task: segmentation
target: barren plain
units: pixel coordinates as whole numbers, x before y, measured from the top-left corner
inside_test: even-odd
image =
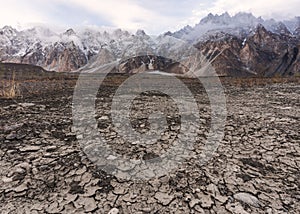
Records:
[[[299,134],[300,102],[300,88],[299,79],[292,81],[251,80],[227,79],[222,80],[226,96],[227,116],[224,137],[211,160],[203,165],[199,165],[193,155],[173,170],[160,177],[153,177],[147,180],[127,180],[108,174],[91,161],[79,145],[76,134],[72,128],[72,99],[76,78],[62,79],[57,80],[22,82],[19,86],[23,91],[22,96],[8,99],[0,98],[0,213],[111,213],[225,213],[243,214],[252,213],[300,213],[300,138]],[[172,144],[181,123],[176,114],[176,107],[168,97],[157,94],[144,94],[137,100],[133,109],[133,126],[142,132],[148,127],[147,117],[142,117],[143,110],[147,111],[147,100],[156,100],[156,107],[163,109],[168,116],[168,126],[157,143],[149,146],[122,141],[113,127],[110,115],[110,103],[117,87],[124,80],[126,76],[113,75],[108,77],[98,94],[97,117],[99,133],[112,142],[112,146],[118,153],[137,159],[148,160],[157,157]],[[210,120],[210,106],[205,91],[197,81],[185,79],[183,80],[193,93],[199,107],[201,127],[192,154],[196,155],[201,152],[201,144],[206,135]],[[23,89],[30,86],[30,90]]]

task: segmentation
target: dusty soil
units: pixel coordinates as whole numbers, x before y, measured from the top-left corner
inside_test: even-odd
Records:
[[[23,93],[22,97],[11,99],[0,98],[0,201],[1,213],[178,213],[300,213],[300,170],[300,138],[299,134],[300,102],[300,82],[280,83],[270,83],[260,80],[255,81],[264,84],[255,84],[240,80],[224,81],[227,104],[227,118],[224,137],[212,159],[206,165],[199,165],[193,155],[172,171],[165,175],[147,180],[127,180],[108,174],[90,160],[82,150],[72,127],[72,96],[76,78],[68,80],[37,82],[33,88],[38,92],[37,87],[48,88],[44,93]],[[110,115],[110,103],[117,86],[125,80],[124,76],[113,76],[108,79],[99,92],[97,106],[97,117],[99,131],[105,138],[110,140],[112,146],[118,153],[132,158],[148,160],[158,156],[171,145],[180,126],[176,108],[168,97],[155,94],[145,94],[136,101],[132,125],[141,132],[149,127],[146,117],[142,117],[143,110],[147,111],[147,102],[155,98],[160,109],[166,109],[165,113],[169,115],[168,127],[156,144],[148,146],[122,141],[113,127]],[[210,106],[205,90],[194,80],[183,80],[193,93],[198,103],[201,117],[201,128],[198,132],[199,140],[194,144],[193,154],[201,153],[201,145],[206,136],[210,121]]]

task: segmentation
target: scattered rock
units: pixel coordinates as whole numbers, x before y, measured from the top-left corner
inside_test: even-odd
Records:
[[[158,200],[158,202],[166,206],[166,205],[170,204],[170,203],[173,199],[174,197],[173,196],[166,193],[157,192],[154,197]]]
[[[36,152],[40,150],[40,147],[38,146],[28,146],[20,148],[20,151],[23,152]]]
[[[198,199],[193,199],[189,202],[189,206],[192,208],[196,205],[200,203],[201,201]]]
[[[243,202],[251,206],[253,206],[259,208],[261,206],[261,202],[254,196],[248,193],[242,192],[234,194],[234,198],[239,201]]]
[[[8,177],[4,176],[3,175],[2,180],[4,183],[8,183],[13,181],[12,177]]]
[[[210,208],[214,203],[214,202],[211,197],[210,195],[201,195],[200,199],[199,197],[200,201],[200,204],[202,208]]]
[[[92,198],[82,198],[80,202],[80,203],[84,205],[84,210],[87,212],[91,212],[97,209],[98,208],[94,199]]]
[[[12,125],[8,125],[4,126],[4,131],[6,132],[11,131],[15,131],[15,130],[20,128],[25,124],[23,123],[19,123]]]
[[[294,107],[297,103],[295,97],[299,96],[299,84],[282,84],[259,87],[244,88],[228,87],[228,115],[226,125],[233,128],[225,129],[224,138],[220,143],[212,159],[204,165],[200,165],[194,157],[202,153],[206,135],[209,133],[209,128],[201,125],[193,151],[193,155],[164,176],[155,176],[161,172],[151,168],[142,168],[140,163],[155,164],[151,159],[164,155],[172,144],[170,139],[176,138],[180,127],[180,120],[176,121],[172,114],[177,115],[172,105],[166,107],[171,116],[167,118],[168,124],[179,128],[173,131],[166,125],[166,141],[160,140],[150,145],[140,142],[134,145],[118,136],[106,117],[104,123],[106,128],[99,131],[104,138],[109,139],[107,144],[119,155],[134,161],[120,164],[113,170],[129,174],[137,168],[143,172],[147,171],[149,180],[130,180],[118,174],[110,175],[105,172],[107,165],[99,165],[89,160],[87,153],[84,153],[72,130],[72,91],[54,95],[40,96],[26,99],[26,103],[39,103],[29,108],[10,104],[17,100],[0,100],[0,116],[5,119],[0,126],[0,166],[1,170],[0,183],[1,213],[78,213],[192,213],[238,213],[242,214],[257,213],[300,213],[300,209],[297,205],[300,198],[298,192],[297,155],[300,148],[298,142],[298,108]],[[200,100],[200,114],[208,124],[210,120],[209,102],[198,87],[192,87],[197,93],[195,99]],[[97,114],[109,115],[110,106],[104,101],[105,105],[97,107]],[[133,108],[132,116],[141,116],[134,109],[150,110],[148,105],[140,101],[141,108]],[[159,109],[165,109],[163,97],[157,96]],[[141,130],[139,120],[134,127],[140,131],[148,127],[148,123],[143,120],[146,126]],[[287,109],[276,108],[283,102],[293,108]],[[102,159],[109,163],[113,163],[112,157],[104,155]],[[47,102],[45,112],[38,104]],[[98,93],[108,93],[105,87]],[[92,149],[96,156],[102,153]],[[19,136],[27,135],[20,141]],[[114,98],[109,95],[104,100]],[[90,133],[84,133],[85,138]],[[260,99],[265,96],[269,99]]]
[[[108,213],[109,214],[119,214],[119,209],[115,208],[111,209]]]
[[[17,194],[18,193],[22,192],[28,189],[27,184],[23,183],[22,184],[13,189],[13,192],[14,190]]]
[[[12,140],[16,139],[18,135],[14,132],[13,132],[8,135],[6,137],[7,140]]]
[[[228,210],[232,213],[241,214],[250,214],[250,213],[246,211],[243,207],[242,205],[237,202],[238,203],[229,203],[225,205],[227,210]]]
[[[32,107],[36,105],[33,103],[19,103],[19,107],[20,106],[24,108]]]

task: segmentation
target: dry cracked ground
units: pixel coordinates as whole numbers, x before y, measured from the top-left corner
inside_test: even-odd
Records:
[[[50,93],[13,99],[1,99],[0,106],[0,205],[1,213],[107,213],[111,214],[124,213],[228,213],[240,214],[255,213],[300,213],[300,138],[299,133],[300,99],[300,83],[267,84],[250,87],[225,86],[227,105],[227,116],[223,138],[211,160],[202,165],[197,161],[210,126],[210,107],[207,95],[202,87],[198,85],[197,81],[185,80],[198,102],[200,117],[196,141],[190,151],[189,157],[173,169],[156,177],[155,170],[148,173],[149,179],[126,179],[121,176],[107,174],[100,161],[112,161],[116,158],[111,155],[107,157],[100,154],[90,157],[90,151],[81,147],[78,141],[85,136],[77,136],[72,123],[72,88]],[[149,131],[149,112],[159,109],[167,116],[166,126],[156,143],[146,144],[127,141],[120,137],[112,121],[110,111],[113,94],[120,81],[110,81],[100,89],[97,104],[97,128],[101,136],[106,139],[111,148],[119,154],[141,162],[159,158],[173,143],[180,128],[180,118],[176,106],[170,97],[157,93],[144,93],[133,101],[131,125],[141,133]],[[127,172],[138,166],[132,165],[128,169],[120,168]]]

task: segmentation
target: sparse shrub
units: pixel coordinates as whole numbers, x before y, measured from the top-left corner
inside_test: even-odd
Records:
[[[19,86],[19,85],[15,80],[15,72],[13,72],[11,79],[7,80],[3,80],[2,83],[2,87],[0,91],[0,97],[11,98],[13,98],[19,95],[20,95]]]

